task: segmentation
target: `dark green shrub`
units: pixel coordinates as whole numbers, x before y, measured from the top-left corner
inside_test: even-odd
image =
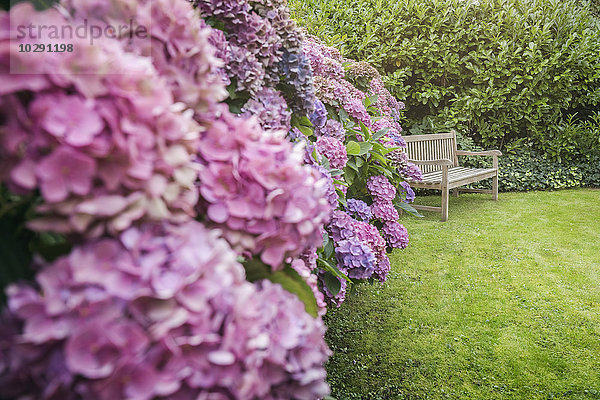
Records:
[[[595,110],[600,102],[600,24],[578,0],[488,0],[402,0],[398,2],[385,2],[381,0],[290,0],[290,6],[300,22],[312,33],[331,43],[336,43],[350,57],[368,61],[383,73],[392,93],[407,103],[408,126],[415,125],[417,131],[430,123],[423,118],[433,119],[436,124],[450,124],[461,129],[485,146],[501,146],[519,138],[531,139],[542,152],[560,134],[559,123],[566,115],[576,113],[584,119]]]
[[[499,190],[503,192],[512,191],[547,190],[554,190],[578,187],[600,187],[600,154],[583,156],[570,161],[557,162],[537,153],[528,151],[520,151],[516,153],[503,155],[499,160]],[[489,162],[479,157],[466,160],[461,160],[463,165],[476,167],[491,166]],[[491,182],[484,181],[471,186],[481,188],[491,188]]]

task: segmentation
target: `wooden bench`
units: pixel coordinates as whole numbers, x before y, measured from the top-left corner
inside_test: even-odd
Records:
[[[442,191],[442,203],[441,207],[413,205],[414,209],[441,212],[443,222],[448,220],[448,209],[449,191],[453,190],[453,195],[458,196],[458,191],[467,192],[485,193],[492,194],[492,200],[498,200],[498,156],[502,155],[501,151],[495,150],[476,152],[457,150],[455,130],[448,133],[404,136],[407,146],[407,153],[409,160],[420,167],[423,173],[423,178],[422,182],[410,181],[410,185],[416,188],[436,189]],[[493,168],[474,168],[460,167],[457,157],[463,155],[489,156],[493,157]],[[480,181],[489,178],[493,179],[493,190],[458,188],[471,183]]]

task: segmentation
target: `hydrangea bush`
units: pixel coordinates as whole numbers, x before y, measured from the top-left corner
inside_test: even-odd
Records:
[[[309,116],[309,122],[294,131],[292,138],[306,143],[308,163],[320,164],[328,170],[337,192],[339,205],[326,228],[325,246],[319,252],[319,278],[325,294],[335,305],[343,303],[348,283],[372,278],[384,283],[391,267],[385,250],[408,246],[408,231],[398,222],[399,216],[397,207],[416,213],[408,204],[414,200],[414,193],[405,179],[414,177],[418,178],[419,170],[414,164],[408,162],[404,149],[406,145],[400,133],[402,129],[398,121],[403,107],[385,88],[378,72],[367,63],[344,59],[336,49],[326,46],[317,38],[307,35],[303,50],[312,68],[317,99],[314,110]]]
[[[52,262],[37,256],[35,283],[11,285],[7,290],[8,304],[0,324],[0,396],[23,398],[153,398],[188,399],[202,397],[251,399],[321,398],[328,393],[323,365],[329,355],[322,320],[309,314],[298,296],[267,280],[250,283],[236,257],[258,255],[275,268],[307,247],[319,245],[331,207],[325,195],[329,182],[315,167],[303,165],[303,152],[276,132],[264,132],[254,120],[235,116],[220,103],[227,91],[212,32],[188,2],[112,2],[109,9],[104,2],[65,1],[64,12],[37,12],[27,3],[16,5],[11,12],[12,23],[38,21],[60,25],[87,19],[109,24],[131,17],[142,22],[152,14],[152,40],[135,42],[121,38],[76,43],[77,51],[37,62],[9,46],[9,14],[0,15],[1,125],[0,132],[1,180],[13,193],[35,199],[34,219],[27,217],[29,229],[63,233],[73,249]],[[261,212],[235,221],[232,215],[223,220],[224,209],[239,214],[239,207]],[[306,278],[308,291],[317,287],[317,276],[299,268],[298,279]],[[33,75],[9,75],[11,62]],[[316,303],[323,309],[323,297]]]
[[[8,304],[0,319],[0,396],[15,398],[257,399],[318,399],[328,394],[323,365],[330,353],[323,339],[326,300],[340,306],[351,283],[367,280],[385,281],[391,268],[387,251],[408,246],[408,232],[398,221],[398,207],[414,213],[409,205],[415,194],[402,177],[417,178],[421,171],[407,161],[398,120],[403,106],[386,91],[377,72],[367,64],[344,59],[338,51],[301,32],[290,18],[285,1],[272,0],[134,0],[62,0],[56,10],[36,11],[27,3],[15,5],[10,14],[0,13],[0,185],[0,219],[27,224],[30,257],[11,257],[11,268],[29,268],[33,257],[34,282],[11,284],[6,291]],[[36,55],[18,52],[10,42],[10,24],[80,24],[86,22],[108,27],[133,22],[132,28],[147,27],[148,37],[132,37],[129,31],[91,43],[76,39],[74,52]],[[16,233],[0,225],[0,233],[8,237]]]

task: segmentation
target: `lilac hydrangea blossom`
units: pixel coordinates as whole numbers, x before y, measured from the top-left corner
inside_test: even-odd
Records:
[[[404,181],[400,183],[400,184],[403,189],[403,195],[405,198],[403,201],[410,203],[414,201],[415,197],[415,193],[408,182]]]
[[[317,99],[314,105],[314,110],[309,117],[311,122],[316,129],[323,127],[327,121],[327,111],[325,105],[321,101]]]
[[[371,219],[372,215],[371,209],[368,204],[361,200],[355,199],[347,199],[346,209],[350,214],[355,216],[359,219],[367,222]]]
[[[335,254],[341,268],[342,267],[347,271],[347,275],[351,278],[358,279],[367,279],[371,277],[375,268],[376,260],[375,256],[369,246],[363,243],[354,237],[348,240],[343,240],[336,243]]]
[[[320,154],[321,154],[327,158],[331,167],[335,169],[343,169],[346,165],[348,158],[346,148],[343,143],[343,142],[335,138],[327,136],[322,136],[317,139],[316,143],[316,147]]]
[[[383,225],[382,230],[387,243],[390,247],[397,248],[406,248],[409,242],[408,233],[405,227],[401,224],[396,221],[386,221]]]
[[[342,141],[345,139],[346,132],[342,124],[338,121],[332,119],[328,119],[324,125],[316,129],[315,131],[317,135],[332,137]]]
[[[353,222],[354,220],[346,212],[339,210],[335,210],[332,214],[332,216],[327,227],[328,230],[331,235],[332,239],[336,242],[352,238],[354,235]]]
[[[245,281],[243,267],[236,262],[235,255],[215,231],[208,231],[200,223],[190,222],[181,226],[155,225],[132,228],[116,239],[104,239],[76,247],[73,253],[45,266],[36,278],[40,292],[25,283],[8,287],[8,311],[3,315],[0,341],[6,367],[0,378],[0,395],[46,399],[59,397],[69,399],[78,397],[104,399],[127,398],[150,399],[177,398],[196,398],[216,393],[239,399],[288,399],[301,393],[303,398],[320,398],[328,393],[323,363],[330,352],[323,339],[324,329],[322,321],[309,316],[296,296],[265,280],[255,285]]]
[[[200,140],[199,153],[202,166],[200,172],[200,209],[215,226],[223,229],[225,237],[237,252],[249,251],[260,256],[265,263],[277,269],[285,258],[297,256],[305,247],[316,246],[321,243],[320,229],[329,217],[331,210],[325,196],[328,182],[311,165],[302,165],[303,151],[301,146],[294,146],[286,140],[283,134],[262,132],[253,118],[247,120],[236,118],[224,110],[219,119],[213,121]]]
[[[343,79],[345,75],[344,69],[341,63],[341,57],[338,50],[327,46],[326,46],[317,38],[311,35],[306,35],[304,43],[303,50],[309,61],[312,70],[315,75],[321,76],[334,79]],[[335,49],[332,53],[329,49]]]
[[[294,53],[284,50],[279,63],[279,69],[284,78],[284,80],[288,86],[292,87],[296,96],[292,97],[288,97],[288,101],[292,110],[300,115],[305,114],[309,114],[314,111],[315,97],[313,89],[313,75],[308,61],[304,55]]]
[[[239,0],[230,1],[196,0],[194,1],[202,16],[220,21],[226,33],[228,50],[227,55],[227,62],[224,66],[226,75],[235,80],[238,91],[247,91],[254,96],[265,88],[273,88],[280,83],[287,88],[283,93],[287,103],[293,111],[301,115],[310,114],[313,110],[315,98],[309,61],[305,57],[302,51],[303,41],[303,34],[290,17],[288,8],[285,2],[277,1],[259,1]]]
[[[406,166],[400,171],[399,170],[400,175],[401,175],[410,181],[419,182],[423,180],[423,176],[422,172],[419,167],[415,164],[411,162],[407,162]]]
[[[281,130],[287,133],[290,129],[291,113],[284,98],[276,90],[269,88],[264,88],[248,101],[244,105],[241,110],[243,115],[248,116],[256,116],[261,126],[264,130]]]
[[[390,270],[390,263],[389,258],[386,253],[386,242],[376,227],[364,221],[353,221],[353,229],[357,238],[368,245],[376,256],[376,263],[373,276],[383,283],[387,280],[387,277]]]
[[[375,176],[371,176],[367,181],[367,188],[372,197],[377,200],[385,200],[390,201],[394,199],[396,195],[396,189],[389,181],[385,176],[381,175],[377,175]]]

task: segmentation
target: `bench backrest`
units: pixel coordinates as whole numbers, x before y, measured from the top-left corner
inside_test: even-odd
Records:
[[[458,166],[456,135],[455,130],[448,133],[417,135],[408,135],[403,137],[407,144],[407,154],[409,159],[423,161],[429,161],[443,159],[448,159],[453,162],[453,166]],[[441,170],[441,166],[429,165],[421,165],[420,167],[423,173]]]

